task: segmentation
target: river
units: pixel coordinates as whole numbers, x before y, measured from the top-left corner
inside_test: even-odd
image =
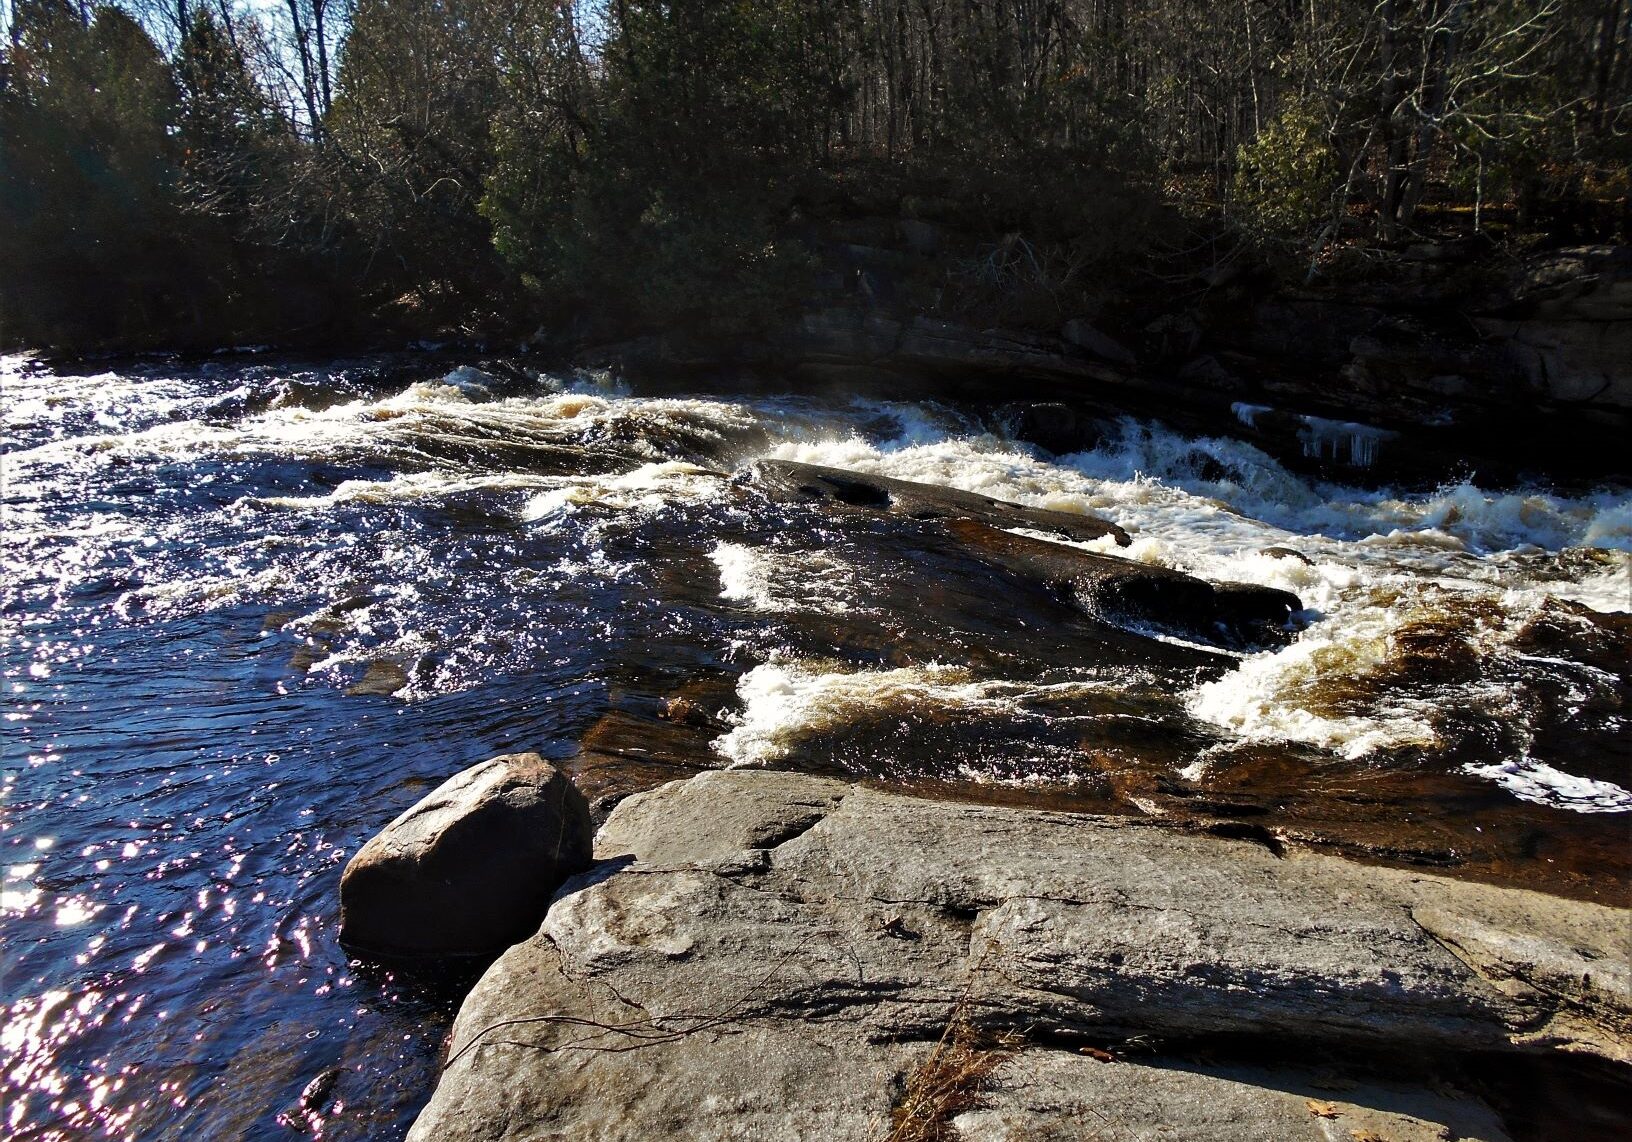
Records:
[[[1450,486],[1410,493],[1322,484],[1229,437],[1193,438],[1125,419],[1091,451],[1057,458],[1012,440],[996,410],[854,395],[632,390],[603,376],[397,358],[307,364],[239,356],[208,362],[55,371],[22,357],[4,358],[3,629],[6,697],[3,850],[4,1131],[13,1138],[399,1137],[429,1094],[457,989],[351,960],[336,941],[337,878],[348,854],[445,776],[493,754],[526,748],[563,761],[597,801],[703,766],[780,766],[842,773],[938,796],[1148,815],[1185,828],[1306,841],[1356,855],[1625,903],[1631,806],[1632,491]],[[1298,631],[1284,647],[1196,646],[1173,631],[1085,618],[930,521],[791,502],[758,493],[747,466],[765,458],[834,466],[1112,520],[1131,535],[1076,546],[1298,595]]]

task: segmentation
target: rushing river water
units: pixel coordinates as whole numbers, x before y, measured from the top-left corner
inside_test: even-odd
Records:
[[[839,771],[930,793],[1169,817],[1186,828],[1263,829],[1365,855],[1624,902],[1632,770],[1627,731],[1632,495],[1487,492],[1468,484],[1408,496],[1314,484],[1246,445],[1125,422],[1093,452],[1052,459],[1006,437],[1000,418],[974,410],[846,397],[641,395],[597,379],[369,361],[315,368],[259,363],[61,373],[4,359],[4,875],[4,1131],[13,1138],[398,1137],[429,1092],[453,1000],[437,988],[350,960],[336,942],[337,877],[348,853],[442,778],[496,752],[531,748],[569,764],[593,798],[710,765],[768,765]],[[1114,520],[1133,538],[1079,546],[1299,595],[1302,631],[1284,648],[1199,647],[1162,629],[1096,624],[929,521],[782,501],[758,493],[744,466],[761,457],[827,464]]]

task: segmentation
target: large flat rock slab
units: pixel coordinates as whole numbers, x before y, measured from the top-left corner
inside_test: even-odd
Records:
[[[1106,1063],[1060,1051],[1061,1041],[1310,1042],[1358,1053],[1576,1050],[1625,1061],[1632,999],[1626,977],[1628,913],[1593,905],[1225,840],[1182,835],[1125,820],[929,802],[797,774],[714,771],[625,800],[596,837],[597,867],[562,887],[536,936],[507,951],[470,994],[455,1026],[447,1069],[412,1138],[880,1138],[888,1131],[891,1109],[950,1024],[1023,1037],[965,1116],[970,1137],[1326,1137],[1285,1131],[1287,1116],[1318,1131],[1320,1115],[1297,1116],[1301,1078],[1270,1069],[1250,1080],[1173,1065]],[[1035,1123],[1070,1124],[1050,1086],[1114,1082],[1139,1133],[1045,1135]],[[1478,1104],[1452,1098],[1459,1110],[1427,1102],[1399,1114],[1476,1137],[1501,1137]],[[1382,1115],[1404,1105],[1393,1095],[1357,1101]],[[1354,1120],[1384,1137],[1413,1135]]]
[[[1509,1137],[1500,1120],[1488,1107],[1472,1099],[1389,1083],[1340,1083],[1325,1075],[1293,1067],[1205,1066],[1162,1062],[1109,1064],[1059,1050],[1026,1050],[997,1068],[982,1107],[958,1114],[951,1122],[959,1137],[990,1142],[1142,1142],[1325,1142],[1371,1138],[1397,1142],[1443,1142],[1448,1138],[1497,1142]]]

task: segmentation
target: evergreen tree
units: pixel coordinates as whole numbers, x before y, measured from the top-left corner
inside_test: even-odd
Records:
[[[491,229],[476,209],[491,160],[490,125],[499,108],[499,71],[494,48],[506,27],[502,12],[480,0],[361,0],[353,12],[351,30],[343,48],[333,107],[324,131],[339,163],[346,210],[361,244],[358,289],[377,302],[393,304],[399,316],[425,321],[455,316],[460,307],[491,305],[508,284],[493,249]]]
[[[176,197],[177,160],[173,132],[177,116],[177,94],[166,63],[144,30],[119,8],[98,7],[86,22],[70,5],[46,0],[18,4],[13,42],[7,53],[4,90],[0,90],[0,244],[8,253],[0,262],[0,328],[6,336],[36,343],[91,345],[109,341],[146,344],[174,326],[188,307],[174,269],[177,237],[183,227]]]
[[[201,287],[200,311],[216,337],[278,337],[300,332],[322,315],[302,311],[313,286],[322,280],[323,251],[305,238],[303,222],[313,213],[296,170],[302,157],[291,123],[276,111],[254,76],[239,45],[210,11],[197,9],[176,51],[174,66],[179,90],[180,194],[188,228],[183,255],[193,268],[192,277]]]

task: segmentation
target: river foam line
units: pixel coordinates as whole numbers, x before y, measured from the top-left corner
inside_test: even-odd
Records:
[[[1336,681],[1377,670],[1388,661],[1391,634],[1404,622],[1402,614],[1381,607],[1358,612],[1342,623],[1329,620],[1306,630],[1289,648],[1248,656],[1236,669],[1216,680],[1200,685],[1186,697],[1185,705],[1193,717],[1229,730],[1246,742],[1292,741],[1329,749],[1352,761],[1382,750],[1408,747],[1433,748],[1441,744],[1429,710],[1414,702],[1360,714],[1324,715],[1311,711],[1322,690]]]
[[[1585,813],[1609,813],[1632,812],[1632,792],[1612,782],[1575,776],[1533,759],[1521,758],[1502,763],[1464,766],[1461,772],[1494,781],[1522,800]]]
[[[1118,682],[1101,679],[1069,680],[1048,683],[998,679],[977,679],[969,669],[937,662],[889,669],[859,669],[844,663],[774,657],[743,674],[737,685],[741,709],[726,716],[732,728],[712,742],[711,748],[733,767],[766,765],[787,757],[801,742],[819,733],[880,712],[909,713],[916,709],[952,711],[977,715],[1021,715],[1033,712],[1037,703],[1057,702],[1114,688]]]
[[[855,567],[826,551],[803,551],[719,541],[708,554],[720,577],[720,598],[768,614],[786,614],[800,611],[833,615],[860,613],[868,609],[859,602],[861,575]]]
[[[1610,553],[1632,547],[1632,497],[1621,491],[1566,498],[1539,490],[1491,494],[1467,482],[1415,497],[1305,482],[1250,445],[1230,440],[1192,439],[1126,420],[1119,435],[1089,452],[1048,459],[995,435],[936,429],[919,421],[898,439],[881,443],[858,434],[779,445],[772,457],[957,488],[1036,507],[1105,515],[1133,534],[1133,546],[1120,551],[1039,534],[1032,537],[1166,566],[1216,580],[1248,582],[1292,591],[1304,601],[1308,626],[1288,648],[1244,657],[1238,668],[1184,697],[1189,714],[1249,742],[1300,742],[1355,761],[1405,749],[1431,750],[1444,745],[1438,726],[1447,707],[1505,719],[1528,717],[1503,706],[1506,697],[1471,686],[1420,693],[1374,680],[1388,673],[1397,633],[1422,622],[1450,621],[1492,665],[1518,658],[1506,649],[1523,625],[1556,597],[1603,611],[1632,610],[1632,557]],[[1551,778],[1546,769],[1506,763],[1479,773],[1498,777],[1514,794],[1563,808],[1611,810],[1622,807],[1616,787]],[[1358,682],[1374,695],[1365,705],[1331,699]],[[1470,617],[1489,610],[1504,614],[1506,622],[1482,623]],[[1197,474],[1204,456],[1211,478]]]
[[[173,378],[87,378],[51,386],[21,373],[16,382],[36,445],[7,458],[16,506],[5,566],[51,577],[36,589],[60,597],[113,572],[132,580],[113,607],[126,620],[194,615],[301,590],[320,577],[345,586],[322,607],[366,588],[384,601],[350,619],[347,640],[329,645],[310,670],[343,685],[369,654],[424,655],[421,633],[440,624],[423,603],[391,592],[403,575],[443,578],[404,535],[358,544],[358,527],[398,526],[379,510],[459,505],[562,536],[556,563],[611,582],[633,572],[602,549],[612,533],[637,534],[670,511],[702,516],[728,501],[727,471],[757,457],[799,460],[976,492],[1034,507],[1107,516],[1133,533],[1133,545],[1070,544],[1203,576],[1291,590],[1305,603],[1307,627],[1287,649],[1245,657],[1232,672],[1182,697],[1189,715],[1245,740],[1305,743],[1353,760],[1439,745],[1437,708],[1484,701],[1466,692],[1409,693],[1370,681],[1388,668],[1394,634],[1422,617],[1425,590],[1463,601],[1446,612],[1454,625],[1482,608],[1530,616],[1551,596],[1606,611],[1632,609],[1632,557],[1603,550],[1632,545],[1632,497],[1622,491],[1570,498],[1535,489],[1493,494],[1466,483],[1413,497],[1307,482],[1247,443],[1184,435],[1125,419],[1091,451],[1050,458],[940,404],[859,400],[825,407],[797,398],[640,397],[604,376],[547,377],[522,394],[513,382],[468,366],[388,392],[315,403],[286,384],[270,407],[227,423],[199,416],[251,383],[200,395]],[[355,460],[390,474],[350,478],[315,493],[264,491],[175,520],[104,513],[91,523],[42,509],[41,487],[118,466],[199,460]],[[820,545],[752,535],[766,520],[742,518],[748,531],[703,547],[720,578],[720,599],[767,616],[858,612],[869,568]],[[972,681],[886,679],[886,683],[969,707]],[[557,448],[605,472],[529,470],[523,455],[528,446]],[[308,554],[280,513],[339,530]],[[1508,633],[1474,632],[1488,661],[1501,661]],[[801,686],[841,694],[850,683],[781,680],[795,706]],[[353,564],[373,558],[395,565],[391,576],[359,574]],[[477,669],[437,675],[440,685],[470,686]],[[1327,700],[1357,684],[1371,688],[1366,702]],[[523,454],[488,457],[488,447],[517,445]],[[190,558],[165,558],[170,547],[189,547]]]

